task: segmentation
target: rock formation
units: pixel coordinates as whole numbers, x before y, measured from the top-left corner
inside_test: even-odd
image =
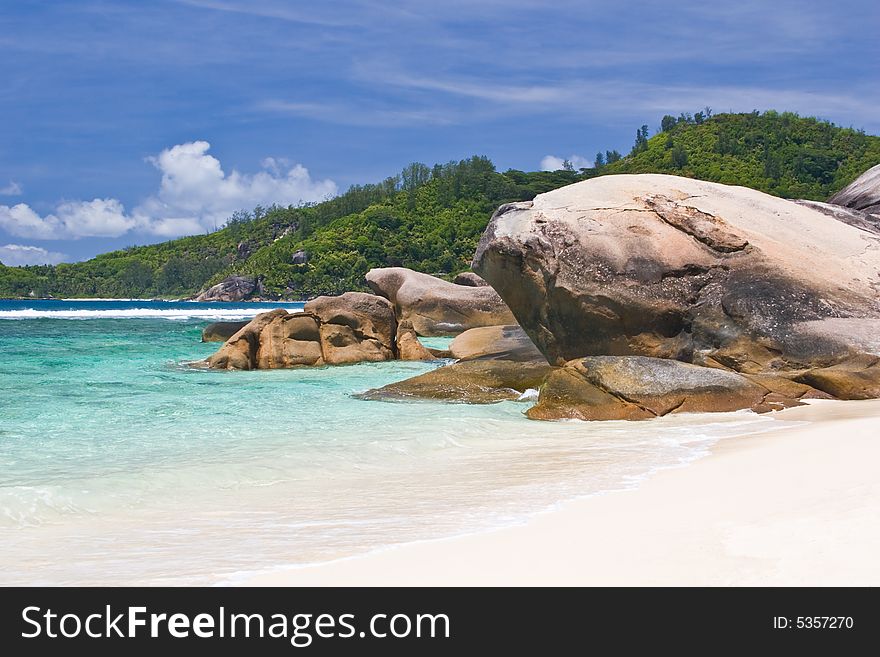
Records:
[[[257,368],[257,353],[260,346],[261,332],[271,323],[288,315],[287,311],[283,309],[277,309],[269,312],[262,313],[257,316],[225,342],[216,353],[207,359],[206,363],[209,367],[217,369],[232,369],[249,370]]]
[[[357,292],[348,292],[339,296],[321,296],[305,304],[303,312],[315,315],[320,322],[320,338],[324,362],[328,364],[339,364],[366,361],[381,361],[395,359],[396,318],[392,306],[387,300],[372,294]]]
[[[842,205],[787,201],[752,190],[662,175],[616,175],[596,178],[537,196],[532,202],[505,205],[495,213],[478,247],[473,264],[476,274],[459,276],[457,285],[403,268],[374,269],[367,274],[368,285],[380,296],[358,293],[315,299],[299,315],[280,310],[258,316],[232,336],[209,361],[212,367],[246,369],[394,359],[425,360],[437,357],[416,336],[457,334],[447,354],[458,362],[361,394],[365,400],[425,399],[475,403],[522,399],[527,391],[540,389],[538,403],[526,412],[531,419],[646,419],[674,413],[750,409],[761,412],[797,405],[807,398],[863,399],[880,396],[880,225],[870,191],[872,178],[836,198]]]
[[[748,189],[662,175],[612,175],[577,183],[536,197],[533,202],[505,205],[495,213],[478,247],[472,268],[496,288],[539,349],[555,364],[593,355],[638,355],[666,358],[746,372],[792,372],[831,366],[853,357],[855,336],[865,333],[865,322],[880,319],[880,235],[836,220],[817,210]]]
[[[221,282],[209,288],[198,295],[194,301],[215,301],[232,302],[245,300],[252,296],[258,289],[258,281],[255,277],[234,275],[228,277]]]
[[[518,398],[529,389],[537,390],[545,378],[553,369],[523,331],[516,325],[473,328],[462,333],[454,339],[450,347],[450,355],[459,361],[412,378],[369,391],[360,396],[365,399],[384,400],[427,399],[469,403],[489,403]]]
[[[388,401],[411,400],[442,400],[461,403],[491,403],[507,400],[516,400],[529,389],[537,389],[553,368],[544,361],[527,363],[504,360],[487,359],[464,361],[441,367],[421,375],[362,393],[359,397],[363,399]]]
[[[796,398],[778,394],[738,373],[684,363],[679,361],[638,356],[594,356],[572,361],[550,374],[540,390],[539,402],[526,413],[532,419],[567,419],[598,420],[645,419],[681,412],[731,411],[748,408],[761,411],[797,404]]]
[[[437,356],[430,350],[421,344],[410,320],[404,320],[397,323],[396,345],[397,347],[398,359],[406,361],[423,361],[436,360]]]
[[[796,203],[815,209],[837,220],[880,235],[880,210],[875,214],[869,214],[865,212],[841,206],[821,202],[805,200],[797,200]]]
[[[794,381],[804,384],[821,391],[832,397],[840,399],[871,399],[880,397],[880,358],[867,355],[862,355],[826,368],[815,368],[798,375]]]
[[[397,329],[396,320],[390,303],[385,299],[374,295],[356,292],[349,292],[337,297],[319,297],[306,304],[302,313],[289,313],[281,308],[259,315],[233,335],[207,362],[210,368],[251,370],[393,360],[396,356],[395,338]]]
[[[830,204],[841,206],[860,211],[867,214],[880,215],[880,163],[865,172],[849,185],[829,199]]]
[[[468,271],[457,274],[453,280],[453,284],[472,287],[485,287],[489,285],[485,280],[473,272]]]
[[[242,321],[216,322],[207,325],[202,332],[202,342],[224,342],[246,325],[248,324],[249,320]]]
[[[481,327],[468,330],[458,335],[452,342],[450,346],[450,357],[461,360],[492,359],[498,359],[522,362],[539,362],[547,361],[522,328],[517,325]]]
[[[366,276],[367,283],[374,292],[390,300],[399,319],[411,321],[416,332],[422,336],[456,335],[470,328],[515,323],[513,315],[492,287],[473,287],[453,284],[433,276],[398,267],[371,269]]]
[[[252,254],[254,249],[254,245],[248,241],[239,242],[236,248],[236,255],[239,260],[244,260],[248,258]]]

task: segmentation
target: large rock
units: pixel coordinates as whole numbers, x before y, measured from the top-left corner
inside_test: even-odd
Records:
[[[533,202],[505,205],[495,213],[478,246],[472,268],[498,291],[539,349],[555,364],[591,355],[640,355],[675,359],[754,373],[766,370],[800,370],[835,365],[860,351],[853,341],[866,333],[865,322],[880,319],[880,235],[836,220],[820,211],[752,190],[664,175],[615,175],[595,178],[537,196]]]
[[[314,314],[320,321],[320,336],[324,361],[329,364],[340,364],[367,361],[371,362],[389,360],[395,358],[396,319],[391,304],[384,298],[370,294],[358,292],[348,292],[338,296],[321,296],[305,304],[304,312]]]
[[[439,357],[421,343],[414,329],[411,321],[407,320],[399,321],[397,328],[396,341],[398,359],[405,361],[426,361],[435,360]]]
[[[249,320],[240,321],[216,322],[207,325],[202,332],[202,342],[224,342],[246,325],[248,324]]]
[[[290,314],[284,309],[276,309],[258,315],[225,342],[216,353],[207,359],[208,366],[215,369],[228,369],[249,370],[257,368],[257,353],[259,349],[263,330],[275,321],[281,321]]]
[[[398,267],[373,269],[366,274],[366,281],[373,291],[391,301],[399,319],[411,321],[416,332],[422,336],[455,335],[473,327],[516,323],[509,309],[491,287],[473,287],[453,284],[433,276]]]
[[[390,303],[385,299],[364,293],[350,292],[338,297],[320,297],[306,304],[303,313],[289,313],[283,308],[259,315],[233,335],[207,362],[210,368],[250,370],[382,361],[395,359],[396,322]]]
[[[880,210],[875,214],[870,214],[862,211],[849,208],[828,203],[806,200],[797,200],[796,203],[815,209],[837,220],[880,235]]]
[[[826,393],[834,398],[855,400],[860,399],[871,399],[880,397],[880,358],[862,355],[830,367],[813,369],[799,375],[795,380]]]
[[[522,328],[517,325],[482,327],[467,330],[455,337],[450,346],[450,357],[461,360],[490,359],[500,359],[523,362],[532,361],[541,362],[546,360]]]
[[[849,208],[871,214],[880,215],[880,163],[865,172],[849,185],[839,192],[831,197],[828,202],[832,204]]]
[[[547,376],[553,369],[519,326],[513,325],[472,328],[462,333],[451,342],[449,355],[459,361],[415,377],[364,393],[360,398],[378,400],[430,399],[466,403],[492,403],[504,400],[517,400],[528,390],[537,390]]]
[[[252,296],[257,290],[258,286],[258,282],[256,278],[248,276],[240,276],[234,275],[228,277],[218,284],[211,287],[204,291],[195,298],[196,301],[214,301],[233,302],[245,300]]]
[[[418,400],[439,400],[462,403],[491,403],[507,400],[516,400],[529,389],[537,389],[553,368],[545,362],[535,362],[525,363],[506,360],[474,360],[455,363],[441,367],[421,375],[362,393],[359,397],[363,399],[389,401]]]
[[[286,368],[298,366],[315,366],[325,364],[324,351],[320,336],[320,318],[309,313],[295,313],[280,316],[263,328],[259,336],[259,341],[255,361],[255,369],[267,369]]]
[[[473,287],[485,287],[489,285],[485,280],[473,272],[468,271],[457,274],[453,280],[453,284]]]
[[[574,360],[550,374],[540,391],[539,402],[526,413],[531,419],[634,420],[663,416],[669,413],[731,411],[748,408],[761,411],[773,409],[766,400],[771,394],[778,407],[798,404],[797,399],[776,393],[738,373],[684,363],[678,361],[637,356],[620,357],[598,356]]]

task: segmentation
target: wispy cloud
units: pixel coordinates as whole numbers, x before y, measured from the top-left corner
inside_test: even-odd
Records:
[[[283,115],[298,116],[320,121],[344,125],[375,127],[380,126],[425,125],[448,125],[456,123],[455,114],[432,108],[421,108],[409,109],[404,107],[384,106],[377,106],[373,103],[360,103],[353,101],[346,103],[335,103],[297,102],[269,99],[253,105],[256,111]]]
[[[238,2],[227,0],[173,0],[179,4],[217,11],[248,15],[310,25],[337,27],[353,25],[352,21],[339,18],[348,12],[336,12],[332,16],[322,12],[322,8],[316,3],[298,7],[289,3],[276,3]]]
[[[381,74],[373,76],[373,80],[380,80],[385,84],[416,89],[426,90],[496,102],[504,102],[525,105],[544,105],[565,102],[570,99],[573,90],[564,86],[542,85],[514,85],[473,78],[438,78],[385,71]]]
[[[463,77],[423,76],[381,68],[362,66],[356,70],[368,83],[383,83],[403,89],[432,92],[431,101],[436,109],[447,107],[450,114],[456,114],[455,96],[477,102],[476,108],[470,107],[467,114],[476,121],[504,115],[554,114],[561,117],[602,118],[613,116],[659,117],[662,113],[688,111],[708,105],[719,111],[750,111],[754,109],[774,109],[787,110],[834,119],[860,122],[871,116],[880,100],[880,92],[874,87],[856,87],[845,93],[834,91],[776,87],[770,88],[755,85],[675,84],[568,77],[556,83],[516,85],[490,77]]]
[[[7,196],[18,196],[22,194],[22,188],[21,184],[15,181],[11,181],[6,185],[0,188],[0,195]]]

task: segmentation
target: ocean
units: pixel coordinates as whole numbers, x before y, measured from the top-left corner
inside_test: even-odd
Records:
[[[75,584],[228,584],[252,573],[346,557],[405,542],[451,536],[519,522],[566,499],[629,488],[657,469],[684,464],[701,456],[719,439],[779,427],[780,421],[746,412],[708,415],[680,415],[644,422],[536,422],[523,417],[530,401],[475,405],[428,402],[382,402],[355,399],[356,393],[427,371],[443,363],[388,362],[324,368],[242,372],[212,371],[187,366],[212,354],[220,344],[199,342],[202,328],[211,321],[247,318],[272,307],[301,308],[301,304],[233,304],[129,300],[95,301],[0,301],[0,585]]]

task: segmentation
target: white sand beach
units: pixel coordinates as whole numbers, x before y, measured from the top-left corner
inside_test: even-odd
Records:
[[[880,404],[880,400],[843,402],[821,401],[779,413],[779,418],[806,422],[801,426],[720,441],[709,456],[684,467],[661,471],[636,489],[571,501],[550,512],[534,515],[526,524],[473,535],[416,543],[319,565],[275,570],[239,582],[246,585],[312,586],[335,585],[466,585],[880,585]]]

